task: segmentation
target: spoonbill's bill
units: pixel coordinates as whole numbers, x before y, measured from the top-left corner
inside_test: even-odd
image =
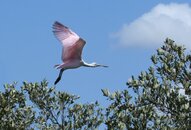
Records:
[[[82,58],[81,57],[82,51],[84,46],[86,42],[81,38],[74,32],[69,28],[62,24],[56,21],[53,25],[53,31],[56,37],[62,44],[62,59],[63,63],[61,64],[55,65],[55,68],[60,69],[59,75],[54,84],[56,85],[60,80],[62,75],[63,71],[67,69],[72,69],[77,68],[82,66],[89,67],[109,67],[104,65],[103,65],[95,63],[95,62],[89,64],[89,63],[84,62]]]

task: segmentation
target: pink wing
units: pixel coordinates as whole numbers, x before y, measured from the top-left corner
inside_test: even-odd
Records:
[[[54,29],[53,31],[58,40],[62,43],[63,47],[62,52],[62,58],[63,62],[67,61],[68,60],[77,59],[81,60],[81,56],[83,48],[85,44],[85,41],[81,38],[74,32],[67,27],[56,21],[53,25],[53,29]]]

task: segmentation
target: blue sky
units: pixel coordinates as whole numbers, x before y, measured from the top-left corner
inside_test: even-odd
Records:
[[[2,87],[4,83],[11,83],[14,81],[18,81],[18,86],[22,86],[22,81],[35,82],[39,82],[46,78],[49,82],[49,86],[52,86],[58,74],[60,72],[52,67],[56,64],[61,63],[61,45],[52,33],[52,25],[56,20],[68,26],[83,38],[87,43],[84,48],[83,53],[83,59],[87,62],[95,62],[109,66],[109,68],[87,68],[83,67],[73,70],[68,70],[64,72],[62,79],[57,85],[56,89],[68,92],[72,94],[80,95],[82,102],[91,102],[97,100],[103,104],[105,103],[105,99],[102,95],[101,88],[107,88],[112,91],[121,90],[127,88],[125,84],[131,75],[138,75],[142,70],[146,70],[151,63],[150,58],[161,44],[164,40],[164,36],[166,37],[171,36],[181,42],[186,43],[186,46],[190,47],[188,43],[191,37],[180,33],[176,33],[176,28],[179,32],[182,29],[188,33],[190,28],[189,21],[191,16],[189,2],[186,0],[173,1],[175,4],[168,0],[154,1],[137,1],[124,0],[118,1],[103,0],[90,1],[86,0],[82,1],[68,1],[64,0],[50,1],[40,1],[36,0],[30,1],[21,0],[15,1],[6,0],[8,1],[0,1],[0,84]],[[173,26],[166,31],[159,29],[167,27],[166,22]],[[153,36],[156,41],[157,46],[153,41]],[[175,16],[184,16],[185,13],[185,18]],[[164,14],[160,15],[163,10]],[[172,27],[174,30],[170,31]]]

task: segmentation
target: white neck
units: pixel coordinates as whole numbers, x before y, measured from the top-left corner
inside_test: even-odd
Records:
[[[83,66],[88,67],[109,67],[104,65],[98,64],[94,63],[96,62],[91,63],[87,63],[83,61],[82,64]]]
[[[88,67],[96,67],[98,66],[94,63],[89,63],[83,62],[83,66]]]

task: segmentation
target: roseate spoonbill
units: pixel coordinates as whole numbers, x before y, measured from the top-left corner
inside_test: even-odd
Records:
[[[89,63],[84,62],[82,58],[81,57],[82,51],[84,46],[86,42],[81,38],[74,32],[69,28],[62,24],[56,21],[53,25],[53,31],[56,37],[62,44],[62,59],[63,63],[54,66],[58,69],[60,69],[59,75],[54,84],[56,85],[60,80],[62,75],[63,71],[67,69],[72,69],[77,68],[81,66],[90,67],[109,67],[104,65],[98,64],[97,64],[94,62],[89,64]]]

